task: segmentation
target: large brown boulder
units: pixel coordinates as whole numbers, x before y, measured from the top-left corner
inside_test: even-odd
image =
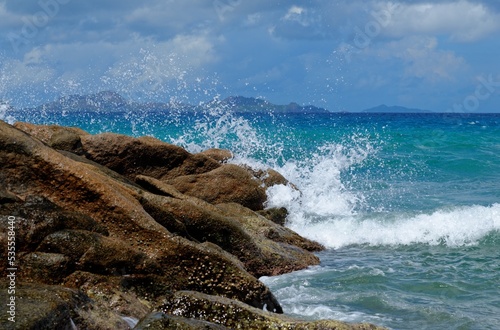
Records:
[[[276,314],[268,313],[235,300],[191,291],[181,291],[166,294],[162,304],[157,309],[161,311],[148,313],[149,307],[135,295],[110,289],[97,282],[86,294],[81,291],[57,285],[31,284],[16,282],[15,319],[8,313],[1,313],[0,318],[0,328],[5,329],[78,329],[121,330],[134,329],[138,330],[155,329],[184,329],[188,330],[209,329],[219,330],[228,329],[312,329],[360,330],[383,330],[370,324],[351,324],[335,321],[303,321]],[[8,292],[8,282],[0,279],[0,300],[4,302],[11,301]],[[142,315],[138,318],[124,315]]]
[[[247,170],[251,173],[263,183],[266,188],[276,185],[287,185],[291,183],[281,174],[275,170],[269,168],[266,170],[254,170],[251,168],[247,167]]]
[[[318,251],[324,249],[321,245],[304,238],[287,228],[281,226],[245,207],[237,203],[228,203],[213,205],[195,197],[183,195],[172,186],[156,179],[144,176],[137,176],[138,182],[152,190],[155,194],[143,193],[141,201],[143,207],[161,223],[171,231],[201,242],[212,242],[239,258],[243,263],[248,271],[257,277],[268,275],[276,275],[308,267],[319,263],[319,259],[308,251]]]
[[[2,303],[2,313],[0,313],[0,329],[72,329],[72,317],[76,316],[75,311],[83,307],[87,304],[89,299],[82,293],[72,289],[56,286],[27,284],[17,281],[14,295],[9,295],[8,290],[9,284],[2,275],[2,280],[0,280],[0,300]],[[6,313],[5,306],[7,302],[11,302],[11,297],[15,297],[14,302],[13,314]]]
[[[232,156],[231,151],[220,149],[209,149],[198,154],[191,154],[182,148],[172,145],[151,137],[134,138],[129,136],[110,133],[91,135],[84,131],[77,128],[70,128],[51,125],[35,125],[27,123],[15,123],[16,127],[36,137],[53,148],[84,155],[87,159],[100,164],[124,176],[133,181],[137,175],[144,175],[159,179],[171,184],[183,193],[200,198],[210,203],[224,203],[233,202],[238,203],[253,210],[263,210],[266,199],[266,188],[276,184],[288,184],[287,180],[280,174],[272,169],[264,170],[254,170],[246,166],[240,166],[228,164],[221,166],[221,163],[226,163]]]
[[[201,329],[206,330],[230,330],[227,327],[213,323],[201,320],[190,318],[186,318],[160,312],[155,312],[150,314],[146,317],[138,324],[134,328],[134,330],[148,330],[152,329],[157,330],[166,330],[170,329],[181,330],[197,330]]]
[[[242,265],[213,245],[201,245],[171,233],[146,212],[139,201],[145,192],[133,185],[112,178],[90,163],[75,161],[52,149],[37,140],[5,123],[0,121],[0,163],[7,164],[0,169],[0,181],[5,189],[22,201],[12,206],[11,212],[2,206],[2,229],[10,215],[14,216],[19,223],[25,223],[16,235],[20,243],[18,252],[21,262],[26,255],[26,269],[33,269],[43,259],[50,261],[46,268],[46,279],[50,278],[50,272],[56,267],[66,267],[62,272],[65,281],[75,271],[122,277],[127,275],[127,282],[138,281],[133,290],[143,290],[145,294],[152,290],[150,275],[158,285],[166,290],[193,289],[211,294],[226,295],[261,308],[266,304],[273,310],[280,311],[279,304],[266,287],[244,269]],[[42,203],[33,205],[33,214],[40,213],[39,217],[32,217],[29,211],[30,195],[40,196],[66,212],[66,217],[77,217],[68,221],[50,212],[56,207]],[[80,223],[81,219],[89,224],[98,223],[85,229],[70,223]],[[6,245],[6,231],[2,230],[0,237],[1,244]],[[43,268],[40,273],[33,275],[33,280],[43,280]],[[12,210],[27,210],[27,214],[14,214]],[[0,267],[1,276],[5,275],[6,268],[3,263]],[[81,280],[73,283],[77,288],[85,283]],[[5,251],[1,250],[0,257],[5,260]],[[204,268],[211,269],[209,273],[203,272]]]
[[[234,202],[240,204],[253,210],[262,210],[267,197],[265,190],[261,182],[248,171],[241,167],[233,164],[225,164],[207,173],[187,175],[178,177],[165,181],[172,185],[182,193],[199,198],[213,204]]]
[[[70,288],[59,285],[47,285],[40,283],[26,283],[18,281],[16,285],[15,302],[15,319],[9,320],[10,314],[6,313],[0,313],[0,329],[39,329],[43,330],[62,329],[69,329],[130,330],[131,326],[130,320],[139,320],[135,317],[128,317],[124,315],[137,315],[141,318],[147,315],[151,309],[139,301],[136,296],[118,291],[105,293],[108,294],[107,300],[112,300],[112,308],[108,308],[110,303],[106,301],[104,291],[99,294],[90,291],[91,297],[80,290]],[[5,302],[10,299],[7,288],[9,284],[2,279],[0,283],[0,301]],[[122,308],[125,299],[128,310]]]
[[[37,138],[51,147],[55,149],[63,150],[78,153],[83,153],[81,139],[82,136],[90,135],[89,133],[79,128],[73,127],[65,127],[54,125],[35,125],[30,123],[18,122],[13,126],[24,131]]]
[[[232,152],[228,150],[224,149],[215,148],[211,148],[203,151],[198,154],[200,154],[211,158],[221,163],[225,163],[234,157]]]
[[[123,135],[107,133],[82,137],[82,145],[85,156],[89,159],[107,167],[116,172],[134,180],[135,176],[139,174],[150,176],[159,179],[166,179],[182,175],[186,175],[202,173],[210,171],[220,166],[217,161],[209,157],[202,155],[193,155],[182,148],[172,145],[151,137],[145,137],[135,138]]]
[[[13,194],[8,191],[3,187],[0,187],[0,205],[2,204],[11,203],[19,200],[16,195]]]
[[[290,229],[282,226],[263,216],[259,212],[255,212],[236,203],[225,203],[216,205],[218,209],[222,211],[225,216],[232,217],[236,219],[242,226],[256,237],[264,237],[272,241],[285,244],[288,244],[295,247],[299,247],[306,251],[310,251],[315,252],[324,250],[324,247],[318,243],[302,237]]]
[[[283,207],[278,207],[276,208],[270,208],[263,210],[257,211],[257,213],[261,215],[279,225],[283,226],[286,224],[286,220],[289,214],[287,209]]]

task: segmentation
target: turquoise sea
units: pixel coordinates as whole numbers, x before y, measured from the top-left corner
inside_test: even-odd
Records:
[[[180,145],[193,152],[214,147],[231,149],[235,154],[234,163],[249,163],[256,167],[271,167],[279,171],[298,187],[300,192],[287,186],[275,186],[269,192],[269,206],[286,206],[290,212],[287,225],[302,235],[320,241],[328,248],[319,254],[322,264],[302,271],[275,277],[267,277],[260,279],[271,288],[283,306],[285,313],[310,319],[331,318],[354,322],[369,322],[395,329],[500,329],[500,114],[371,114],[349,113],[313,114],[239,114],[214,106],[194,114],[179,112],[139,112],[117,113],[100,112],[38,113],[10,113],[10,120],[78,126],[92,133],[110,131],[137,136],[152,135],[162,140]]]

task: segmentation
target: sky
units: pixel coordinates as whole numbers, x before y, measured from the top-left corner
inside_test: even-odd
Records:
[[[423,1],[419,0],[384,1],[336,0],[283,1],[259,0],[0,0],[0,98],[18,107],[38,105],[65,95],[94,93],[106,90],[115,91],[134,101],[173,101],[194,104],[233,95],[262,98],[277,104],[312,104],[333,111],[358,111],[383,104],[445,112],[500,112],[500,0]]]

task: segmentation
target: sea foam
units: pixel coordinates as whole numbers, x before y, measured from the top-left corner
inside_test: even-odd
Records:
[[[374,212],[374,205],[368,212],[364,204],[366,200],[363,191],[351,191],[341,174],[350,167],[359,165],[376,156],[377,148],[362,138],[348,147],[332,144],[322,149],[323,153],[316,154],[309,160],[309,164],[293,162],[288,163],[278,169],[296,185],[282,185],[271,187],[268,191],[268,207],[283,207],[289,208],[288,226],[302,235],[318,241],[329,248],[339,248],[355,244],[360,245],[402,245],[417,244],[446,245],[452,247],[478,244],[486,235],[500,232],[500,204],[459,206],[437,208],[426,213],[422,211],[394,210],[388,211],[382,210]]]
[[[292,209],[288,221],[288,226],[302,235],[318,241],[329,248],[339,248],[355,244],[384,245],[405,245],[416,244],[445,245],[452,247],[477,244],[488,235],[500,232],[500,204],[494,204],[490,206],[481,206],[477,205],[438,210],[432,213],[412,214],[394,212],[365,215],[360,214],[323,216],[302,210],[300,206]],[[272,197],[277,203],[280,198]]]

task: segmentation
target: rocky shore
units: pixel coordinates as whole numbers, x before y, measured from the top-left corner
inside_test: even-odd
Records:
[[[282,274],[320,263],[314,252],[322,250],[322,245],[302,237],[283,226],[286,213],[285,209],[265,209],[266,189],[272,185],[289,183],[284,177],[272,170],[262,171],[227,163],[232,153],[224,150],[208,150],[197,155],[150,137],[135,138],[109,133],[93,135],[76,128],[15,123],[14,127],[0,120],[0,299],[1,303],[0,328],[9,329],[378,329],[371,324],[348,324],[331,320],[308,322],[285,317],[279,303],[270,290],[257,279],[261,276]],[[15,241],[15,260],[10,266],[8,244]],[[10,314],[4,302],[13,300],[15,305]]]

